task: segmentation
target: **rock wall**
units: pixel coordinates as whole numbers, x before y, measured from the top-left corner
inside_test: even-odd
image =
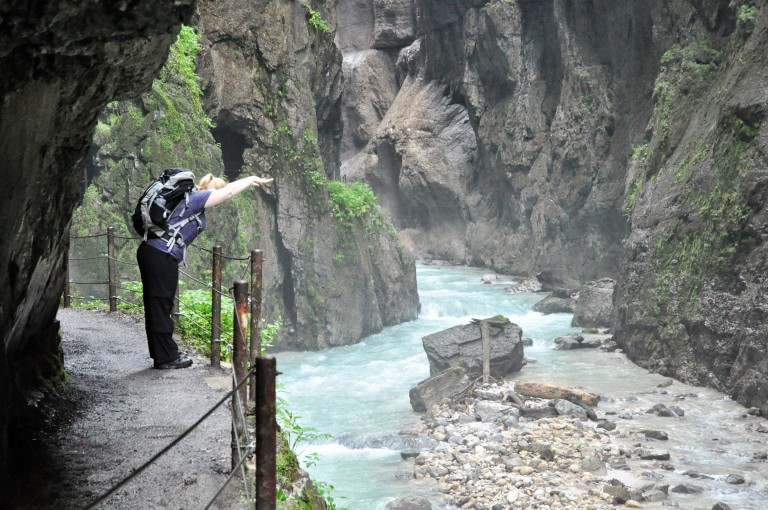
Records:
[[[203,36],[204,54],[201,61],[207,111],[217,126],[214,135],[221,144],[225,161],[236,161],[239,167],[225,169],[232,175],[257,173],[276,177],[275,193],[259,214],[258,224],[264,227],[259,243],[265,254],[264,294],[275,299],[265,302],[265,317],[282,316],[285,325],[277,340],[276,348],[317,348],[352,343],[387,326],[414,318],[418,308],[414,258],[401,247],[393,229],[386,228],[387,218],[376,214],[367,220],[344,224],[332,215],[325,180],[338,177],[342,127],[342,58],[333,42],[336,13],[335,2],[300,3],[281,0],[253,3],[217,0],[201,2],[198,28]]]
[[[440,1],[419,0],[411,2],[340,3],[340,9],[357,9],[363,22],[341,30],[356,35],[339,45],[345,52],[345,123],[342,173],[351,179],[366,179],[383,198],[416,254],[481,265],[516,274],[551,273],[555,282],[571,285],[615,273],[619,265],[622,238],[627,234],[627,224],[621,212],[627,160],[633,141],[641,136],[652,108],[650,96],[663,41],[654,40],[656,2],[572,2]],[[360,90],[376,90],[359,102]],[[352,23],[351,18],[341,17],[340,23]],[[393,86],[398,90],[391,101]]]
[[[768,330],[766,324],[766,236],[768,221],[765,206],[768,195],[768,130],[764,124],[768,111],[768,8],[765,3],[713,3],[671,4],[678,9],[675,16],[685,16],[691,21],[680,28],[676,43],[664,52],[653,92],[654,108],[643,144],[636,148],[627,183],[627,209],[631,214],[631,228],[615,293],[615,340],[636,362],[652,370],[689,382],[718,388],[746,406],[758,408],[768,417]]]
[[[767,364],[763,317],[763,177],[760,169],[765,167],[765,51],[765,1],[690,0],[617,2],[608,0],[469,0],[394,2],[339,0],[340,12],[357,13],[339,17],[346,71],[342,175],[370,183],[391,212],[403,238],[417,255],[489,267],[505,273],[544,275],[553,285],[571,287],[604,277],[617,278],[615,334],[617,339],[636,362],[690,382],[703,383],[728,391],[744,404],[765,408]]]
[[[0,150],[5,184],[0,191],[0,282],[0,439],[0,486],[5,479],[10,444],[29,404],[41,396],[38,390],[61,380],[63,367],[55,317],[64,282],[70,218],[81,197],[81,183],[84,161],[98,114],[110,100],[131,97],[147,87],[163,63],[182,22],[190,21],[194,8],[194,0],[160,3],[140,0],[127,5],[113,2],[32,2],[26,1],[4,1],[0,9]]]

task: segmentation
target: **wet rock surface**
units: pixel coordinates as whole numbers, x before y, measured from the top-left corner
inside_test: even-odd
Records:
[[[440,508],[493,509],[610,509],[618,507],[656,509],[667,508],[730,508],[720,497],[739,489],[755,491],[753,498],[746,494],[739,497],[744,508],[759,508],[766,481],[764,465],[758,460],[749,461],[746,489],[743,475],[727,472],[733,468],[717,462],[708,464],[700,470],[687,469],[691,465],[705,466],[682,439],[684,427],[700,427],[699,419],[681,414],[663,430],[643,428],[648,415],[670,420],[656,412],[672,399],[698,412],[702,405],[694,392],[672,394],[664,390],[649,388],[637,391],[641,397],[618,398],[603,394],[590,413],[581,413],[567,400],[523,396],[523,381],[501,380],[487,385],[477,384],[462,395],[433,406],[422,416],[421,433],[436,441],[436,445],[410,458],[413,478],[435,480],[444,497]],[[728,439],[729,444],[761,442],[760,419],[744,414],[729,417],[732,433]],[[747,431],[747,437],[739,438],[736,429]]]
[[[9,508],[68,509],[83,508],[110,489],[174,440],[218,402],[232,385],[227,373],[210,367],[207,361],[190,353],[195,362],[191,368],[176,370],[154,370],[149,359],[142,320],[124,314],[78,310],[59,310],[67,381],[57,400],[45,402],[42,411],[46,421],[43,430],[16,447],[30,452],[31,465],[18,465],[14,474],[18,495]],[[224,483],[230,471],[230,410],[222,405],[199,427],[103,503],[103,507],[114,509],[204,508]],[[242,508],[240,492],[244,483],[234,479],[212,508]]]

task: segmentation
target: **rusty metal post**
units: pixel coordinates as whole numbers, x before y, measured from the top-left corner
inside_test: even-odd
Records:
[[[248,309],[247,305],[248,295],[248,283],[237,279],[234,284],[235,313],[233,331],[233,345],[232,360],[235,377],[233,388],[244,379],[246,374],[246,336],[248,324]],[[247,385],[243,384],[232,396],[232,438],[231,442],[232,454],[232,468],[234,469],[239,462],[242,454],[237,445],[243,445],[245,437],[245,425],[240,418],[241,414],[238,409],[240,406],[245,407],[247,395]]]
[[[211,365],[215,368],[220,368],[221,352],[220,353],[221,325],[221,296],[222,274],[222,247],[218,245],[213,247],[212,264],[212,302],[211,335]]]
[[[480,326],[482,342],[482,366],[483,374],[482,372],[483,383],[486,384],[489,382],[490,370],[490,342],[489,325],[487,320],[484,319],[480,321]]]
[[[250,366],[254,367],[258,356],[261,356],[262,346],[262,339],[261,335],[262,325],[262,285],[263,253],[260,249],[251,251],[251,311],[250,334]],[[254,376],[250,379],[249,396],[251,401],[255,402],[256,396],[256,377]]]
[[[257,384],[256,405],[256,510],[275,510],[277,497],[276,454],[277,429],[276,416],[276,359],[271,356],[258,356],[255,364]]]
[[[71,305],[71,288],[69,266],[69,260],[67,259],[65,279],[65,286],[63,300],[63,307],[68,309]]]
[[[233,363],[235,375],[238,383],[246,377],[247,367],[246,341],[249,322],[248,311],[248,282],[241,280],[234,281],[235,303],[235,314],[233,344]],[[247,397],[247,385],[242,385],[239,391],[242,405],[245,406]]]
[[[114,231],[114,227],[108,227],[107,233],[108,247],[108,279],[109,307],[111,312],[115,312],[117,303],[116,279],[115,260]]]

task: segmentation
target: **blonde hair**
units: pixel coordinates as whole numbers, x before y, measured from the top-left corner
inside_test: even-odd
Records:
[[[200,190],[207,190],[211,191],[225,187],[228,183],[226,181],[209,173],[201,178],[199,183],[197,187],[199,191]]]

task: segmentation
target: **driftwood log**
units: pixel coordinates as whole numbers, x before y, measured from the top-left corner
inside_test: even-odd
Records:
[[[579,404],[584,404],[590,406],[596,406],[600,398],[598,394],[591,393],[581,390],[560,386],[527,381],[517,381],[515,384],[515,391],[522,396],[550,399],[564,399]]]

